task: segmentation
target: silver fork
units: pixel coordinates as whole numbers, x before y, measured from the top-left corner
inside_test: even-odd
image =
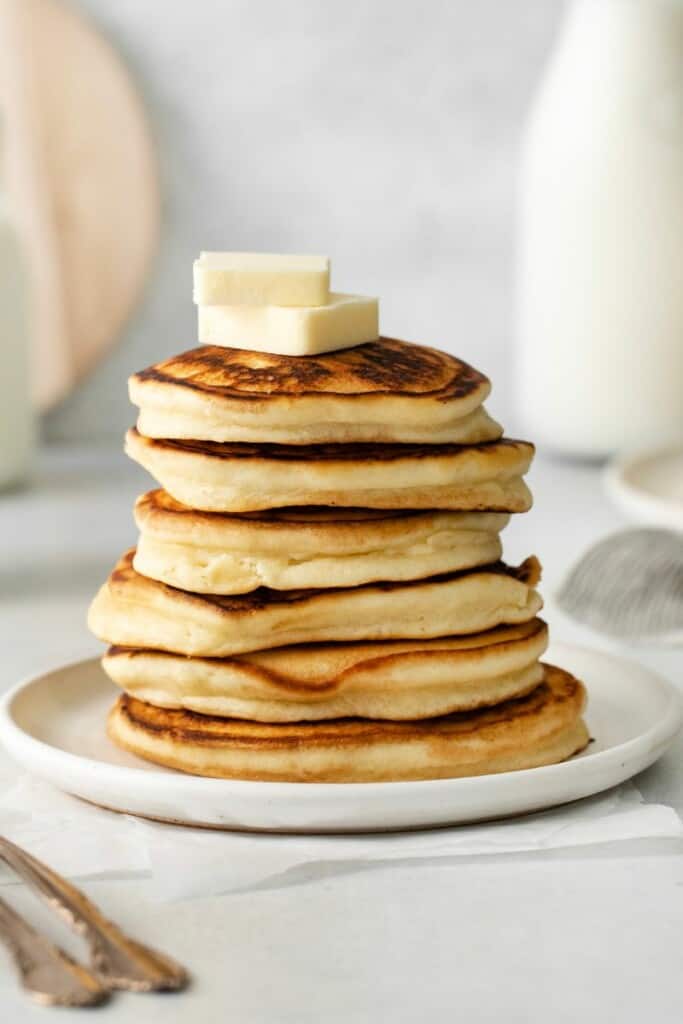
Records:
[[[89,969],[77,963],[63,951],[37,932],[8,904],[0,897],[0,936],[13,956],[23,986],[27,993],[42,1005],[79,1007],[96,1005],[106,1001],[111,993]]]
[[[0,859],[19,875],[41,899],[77,933],[85,938],[89,948],[92,971],[88,971],[39,935],[4,903],[0,906],[0,933],[13,953],[25,986],[31,990],[32,978],[39,976],[41,985],[53,984],[53,991],[36,988],[31,991],[40,1001],[56,1004],[73,997],[72,1006],[101,1001],[111,989],[125,989],[133,991],[179,991],[188,985],[189,976],[186,970],[173,959],[132,939],[106,917],[82,892],[43,863],[4,838],[0,836]],[[105,995],[96,996],[93,981],[104,990]],[[32,960],[43,965],[38,971],[30,967]],[[87,993],[94,997],[88,1001]]]

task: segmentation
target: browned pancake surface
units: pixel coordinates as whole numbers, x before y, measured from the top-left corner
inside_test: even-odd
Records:
[[[304,445],[291,445],[267,443],[219,442],[167,439],[147,439],[134,426],[130,432],[158,449],[165,448],[220,459],[238,459],[242,458],[302,462],[352,462],[356,464],[397,460],[404,458],[417,459],[452,455],[474,451],[484,456],[497,457],[503,449],[517,450],[523,455],[532,455],[535,447],[529,442],[509,438],[473,445],[441,444],[381,443],[351,443]]]
[[[479,391],[484,399],[490,388],[487,378],[464,361],[438,350],[390,338],[381,338],[376,341],[344,350],[304,358],[213,346],[203,346],[186,352],[137,373],[133,379],[173,384],[232,399],[259,400],[273,396],[340,395],[347,397],[391,394],[417,398],[422,397],[446,401],[459,400]]]
[[[567,718],[580,714],[585,698],[585,688],[575,677],[557,667],[546,665],[544,682],[527,696],[507,701],[494,707],[468,712],[461,712],[430,719],[404,722],[350,718],[305,722],[271,724],[201,715],[187,710],[158,708],[125,694],[118,699],[118,712],[137,730],[146,732],[179,745],[185,743],[209,748],[225,745],[250,749],[354,746],[375,742],[388,743],[428,737],[431,743],[450,743],[476,732],[485,740],[488,731],[499,732],[501,727],[509,726],[522,734],[527,724],[544,713],[551,704],[559,712],[566,708]]]
[[[269,530],[294,523],[324,524],[329,523],[345,523],[414,518],[426,514],[420,510],[390,510],[317,506],[305,506],[262,510],[257,512],[231,513],[210,512],[191,509],[177,501],[162,489],[156,489],[140,497],[136,503],[136,508],[146,517],[153,520],[157,513],[185,516],[190,513],[193,519],[217,522],[234,519],[240,521],[246,520],[267,523]]]

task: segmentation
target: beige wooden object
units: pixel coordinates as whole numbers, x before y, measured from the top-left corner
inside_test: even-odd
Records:
[[[111,47],[73,7],[56,0],[0,0],[0,107],[5,120],[6,182],[24,240],[33,288],[33,385],[37,404],[44,410],[59,401],[95,364],[117,338],[145,282],[158,237],[160,201],[156,161],[143,107],[124,65]]]

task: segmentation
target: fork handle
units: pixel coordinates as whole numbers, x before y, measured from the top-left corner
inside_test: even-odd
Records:
[[[43,1005],[79,1007],[96,1005],[108,999],[110,993],[88,969],[72,960],[65,952],[38,933],[10,905],[0,898],[0,937],[12,955],[24,989],[30,996]]]
[[[82,892],[47,866],[5,838],[0,836],[0,859],[4,861],[37,892],[39,896],[77,932],[85,936],[90,946],[93,967],[108,987],[138,991],[181,990],[188,984],[188,975],[184,968],[171,958],[130,938],[112,922],[108,920]]]

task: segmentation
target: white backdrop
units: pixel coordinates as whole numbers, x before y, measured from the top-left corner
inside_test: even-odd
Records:
[[[114,352],[71,399],[47,418],[49,438],[104,437],[119,433],[133,420],[124,382],[131,371],[195,344],[195,320],[191,297],[191,260],[201,248],[324,252],[332,256],[334,288],[380,295],[383,333],[444,347],[464,356],[494,377],[493,411],[510,419],[511,399],[507,387],[513,335],[512,313],[515,168],[520,127],[562,9],[562,0],[263,0],[116,0],[72,0],[93,18],[125,56],[145,95],[159,148],[165,200],[165,232],[157,265],[145,299]]]

